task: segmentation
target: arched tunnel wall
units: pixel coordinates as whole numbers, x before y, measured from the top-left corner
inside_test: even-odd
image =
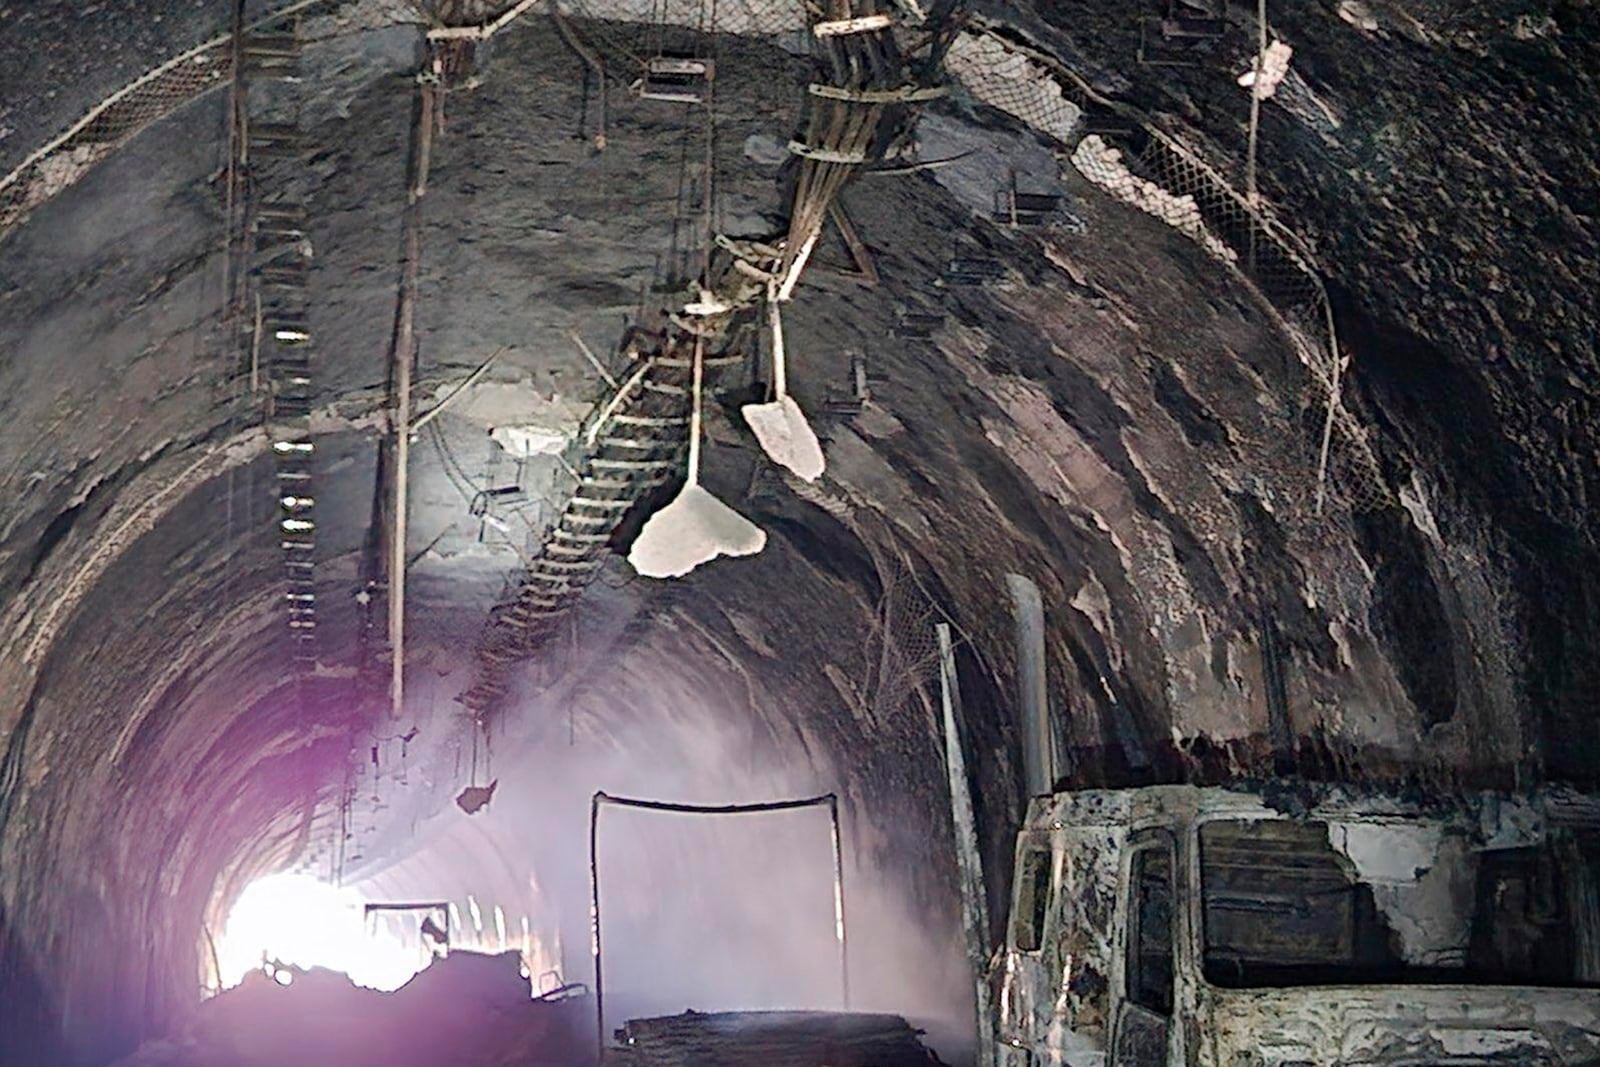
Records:
[[[1319,134],[1292,110],[1266,112],[1264,188],[1323,249],[1352,369],[1348,402],[1373,429],[1395,506],[1314,510],[1315,440],[1301,406],[1306,374],[1272,308],[1189,240],[1087,184],[1037,135],[963,97],[930,109],[916,133],[927,156],[976,151],[937,171],[864,177],[844,197],[883,278],[875,290],[848,279],[842,249],[821,250],[814,283],[789,313],[799,400],[813,412],[848,387],[852,355],[865,356],[872,397],[859,413],[827,420],[828,478],[809,488],[764,471],[731,397],[712,409],[707,483],[772,534],[766,552],[656,586],[615,564],[566,643],[529,668],[494,736],[508,798],[569,740],[647,760],[657,737],[712,732],[741,758],[696,780],[705,788],[837,787],[846,797],[857,874],[880,879],[939,949],[954,934],[955,898],[927,641],[934,620],[954,626],[993,919],[1003,917],[1021,779],[1007,573],[1028,575],[1044,593],[1052,716],[1073,784],[1227,777],[1273,771],[1464,781],[1592,780],[1596,650],[1592,356],[1578,343],[1594,317],[1572,285],[1593,232],[1562,192],[1547,233],[1512,242],[1477,202],[1451,226],[1395,223],[1434,218],[1416,137],[1384,132],[1445,66],[1457,95],[1501,100],[1499,77],[1544,95],[1552,73],[1527,57],[1592,47],[1592,25],[1558,12],[1562,30],[1451,64],[1451,45],[1286,12],[1305,76],[1345,120]],[[323,347],[321,601],[329,605],[317,679],[303,694],[285,683],[265,438],[249,405],[230,405],[217,362],[220,100],[206,97],[143,133],[0,242],[0,596],[0,737],[0,1020],[7,1062],[105,1062],[194,1005],[202,920],[253,875],[328,851],[343,776],[376,731],[355,680],[357,562],[367,519],[398,223],[411,28],[383,28],[328,44],[307,184],[318,250],[314,323]],[[417,452],[417,645],[434,772],[405,814],[449,819],[464,728],[450,710],[476,630],[517,552],[483,540],[451,478],[477,478],[494,421],[581,413],[597,385],[565,331],[611,345],[671,230],[678,122],[635,101],[614,101],[606,153],[573,136],[582,65],[541,20],[499,39],[483,89],[451,99],[425,237],[423,384],[441,392],[498,343],[519,347]],[[760,233],[779,218],[782,173],[761,148],[792,134],[805,67],[764,42],[726,43],[722,137],[729,226]],[[1157,79],[1128,65],[1109,15],[1068,26],[1021,6],[1016,23],[1103,85],[1209,143],[1232,144],[1226,109],[1181,71]],[[1512,135],[1494,122],[1460,130],[1445,175],[1458,189],[1526,200],[1563,183],[1464,162],[1507,157]],[[1063,196],[1063,222],[1038,233],[994,225],[991,194],[1013,170]],[[408,888],[406,820],[372,814],[367,879]],[[955,251],[1003,261],[1004,285],[953,288],[943,270]],[[1540,94],[1550,145],[1568,142],[1574,111]],[[945,316],[930,340],[895,335],[907,308]],[[1333,166],[1361,141],[1393,181]],[[483,847],[499,864],[531,844],[508,828]],[[1543,302],[1528,302],[1541,268],[1570,255]],[[1470,315],[1438,293],[1488,293]],[[1273,716],[1284,716],[1290,748],[1274,752]]]

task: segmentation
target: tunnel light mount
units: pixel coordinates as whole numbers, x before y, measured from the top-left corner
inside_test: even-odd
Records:
[[[642,77],[634,83],[635,91],[641,99],[690,104],[703,103],[715,75],[714,61],[705,58],[660,54],[646,60]]]

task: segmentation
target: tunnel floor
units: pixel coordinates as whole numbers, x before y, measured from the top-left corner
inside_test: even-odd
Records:
[[[458,951],[436,960],[394,993],[359,987],[337,971],[262,964],[237,986],[207,1001],[183,1032],[147,1044],[112,1067],[381,1067],[593,1067],[600,1062],[594,1038],[594,1000],[581,984],[534,999],[518,952],[494,955]],[[602,1061],[608,1067],[941,1067],[946,1062],[924,1044],[923,1032],[896,1014],[810,1011],[690,1012],[628,1021],[616,1030]]]
[[[400,989],[390,994],[354,986],[346,976],[329,970],[280,969],[275,980],[263,970],[252,971],[240,985],[207,1001],[183,1033],[148,1043],[117,1067],[281,1067],[286,1064],[313,1067],[581,1067],[595,1063],[590,1007],[584,998],[550,1002],[530,999],[528,982],[519,975],[520,959],[516,953],[493,956],[459,952],[437,961]]]

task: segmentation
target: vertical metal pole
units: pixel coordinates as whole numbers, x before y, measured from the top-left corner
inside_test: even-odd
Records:
[[[938,643],[945,751],[957,863],[962,889],[962,911],[969,966],[973,977],[975,992],[977,1067],[993,1067],[995,1062],[994,1033],[987,977],[988,955],[988,912],[976,828],[959,729],[960,694],[949,624],[939,623],[935,625]]]
[[[589,842],[590,859],[591,923],[591,950],[595,980],[594,989],[597,1025],[597,1065],[602,1062],[605,1044],[604,1009],[599,879],[598,872],[598,816],[606,794],[596,791],[591,800],[591,820]]]
[[[829,806],[834,869],[834,897],[835,931],[839,949],[840,965],[841,999],[843,1010],[848,1011],[851,1003],[849,975],[845,908],[844,901],[842,847],[838,795],[830,793],[826,798]]]
[[[420,269],[422,206],[428,180],[435,105],[434,90],[424,74],[418,85],[404,225],[404,251],[391,353],[391,367],[394,392],[392,428],[395,465],[390,516],[393,530],[388,547],[388,636],[391,647],[390,716],[400,719],[404,710],[404,609],[408,499],[408,474],[412,371],[416,356],[415,309]]]
[[[1260,82],[1263,72],[1263,59],[1267,46],[1266,0],[1258,0],[1257,13],[1257,39],[1256,54],[1252,67],[1255,79],[1251,86],[1251,105],[1248,128],[1248,139],[1245,184],[1247,201],[1250,213],[1250,234],[1248,256],[1248,271],[1253,279],[1256,267],[1256,247],[1258,223],[1256,213],[1259,209],[1258,176],[1258,135],[1261,107]]]
[[[1031,797],[1050,793],[1055,782],[1053,731],[1050,719],[1046,678],[1046,662],[1042,597],[1036,584],[1024,576],[1008,573],[1006,583],[1012,598],[1016,625],[1016,653],[1019,709],[1021,721],[1025,795]]]
[[[228,104],[229,160],[226,173],[226,192],[225,205],[228,229],[224,260],[225,327],[230,331],[230,344],[237,346],[239,341],[237,317],[241,310],[243,269],[239,269],[246,255],[248,209],[244,205],[245,164],[248,157],[246,141],[248,135],[247,84],[244,70],[245,0],[234,0],[231,24],[231,79]],[[238,369],[229,367],[230,376]]]
[[[1252,65],[1254,77],[1251,87],[1251,108],[1249,120],[1245,184],[1246,199],[1252,212],[1256,209],[1258,193],[1257,176],[1257,158],[1258,130],[1261,100],[1259,83],[1263,72],[1262,63],[1267,44],[1266,0],[1258,0],[1256,13],[1257,31],[1256,52]]]

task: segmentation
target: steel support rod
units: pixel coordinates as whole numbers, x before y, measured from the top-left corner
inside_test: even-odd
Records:
[[[475,370],[455,386],[431,408],[415,419],[411,426],[412,436],[416,434],[440,414],[466,390],[476,383],[490,368],[496,359],[510,349],[505,345],[493,351]]]
[[[604,987],[602,965],[600,898],[598,867],[598,819],[602,803],[606,798],[604,793],[596,792],[592,798],[589,843],[589,868],[591,903],[591,950],[595,982],[594,987],[597,1032],[596,1037],[597,1048],[596,1065],[603,1064],[605,1043],[604,1014]]]
[[[846,922],[844,901],[842,843],[838,798],[829,793],[826,797],[829,809],[832,851],[834,868],[834,898],[835,932],[839,950],[839,957],[842,1009],[849,1012],[851,1002],[849,977]]]
[[[404,713],[404,643],[407,515],[412,375],[417,353],[415,311],[420,270],[422,206],[428,179],[435,108],[435,88],[425,75],[419,79],[414,111],[404,230],[402,266],[390,356],[393,403],[391,414],[391,436],[394,464],[389,508],[391,531],[388,547],[388,638],[391,650],[390,715],[398,720]]]

